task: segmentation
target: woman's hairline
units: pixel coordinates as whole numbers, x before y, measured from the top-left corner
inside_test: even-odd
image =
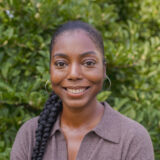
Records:
[[[56,36],[53,36],[51,41],[50,48],[50,64],[51,62],[52,57],[52,53],[55,43],[56,43],[56,39],[57,39],[61,36],[67,32],[74,32],[80,30],[78,31],[82,31],[87,34],[87,35],[95,45],[96,47],[100,52],[102,54],[103,60],[104,62],[104,53],[101,48],[96,42],[96,40],[91,33],[90,33],[84,29],[79,27],[80,28],[68,29],[67,29],[61,32]]]

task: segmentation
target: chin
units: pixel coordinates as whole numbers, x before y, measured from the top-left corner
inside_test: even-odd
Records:
[[[81,100],[72,100],[68,102],[64,102],[63,105],[71,109],[80,109],[86,107],[89,102],[84,102]]]

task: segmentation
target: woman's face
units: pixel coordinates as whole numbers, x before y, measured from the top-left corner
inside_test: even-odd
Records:
[[[66,31],[58,36],[53,47],[51,57],[50,72],[52,87],[54,91],[62,100],[63,106],[73,107],[75,108],[84,107],[93,102],[96,101],[96,97],[97,93],[101,90],[103,82],[105,75],[105,67],[103,63],[103,55],[85,31],[79,29],[79,30],[70,31]]]

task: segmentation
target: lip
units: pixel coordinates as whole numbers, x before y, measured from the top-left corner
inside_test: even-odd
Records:
[[[79,98],[85,94],[86,94],[86,91],[87,93],[90,87],[88,86],[74,86],[76,87],[70,86],[66,86],[68,87],[63,87],[64,90],[67,95],[73,98]],[[77,89],[81,90],[79,89],[84,89],[84,91],[77,93],[70,92],[68,89],[72,89],[79,90]]]

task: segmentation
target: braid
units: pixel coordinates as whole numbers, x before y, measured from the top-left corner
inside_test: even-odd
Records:
[[[58,115],[62,109],[62,102],[58,96],[53,92],[52,92],[49,97],[42,112],[41,113],[38,120],[38,126],[36,132],[36,140],[32,155],[32,160],[42,160],[45,150],[47,143],[47,141],[49,137],[51,130],[58,116]]]

